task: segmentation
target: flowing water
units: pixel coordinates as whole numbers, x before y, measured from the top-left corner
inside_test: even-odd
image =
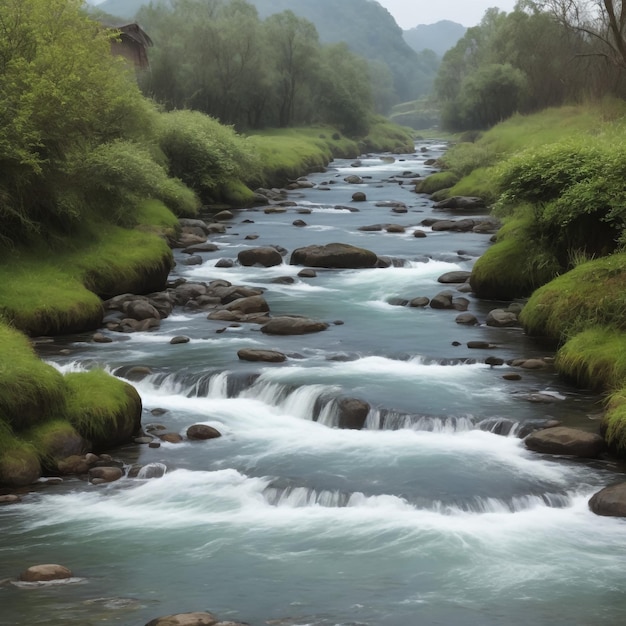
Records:
[[[45,357],[64,371],[103,366],[119,374],[135,364],[149,366],[153,373],[136,384],[144,403],[144,425],[157,422],[182,435],[191,423],[207,423],[224,433],[217,441],[125,447],[114,455],[144,466],[138,476],[104,486],[90,486],[76,478],[34,490],[17,506],[0,508],[0,578],[11,578],[30,564],[56,562],[69,566],[78,578],[62,585],[37,587],[0,584],[0,624],[88,625],[106,623],[139,626],[159,615],[208,609],[222,618],[259,624],[398,626],[402,625],[619,624],[626,620],[626,522],[593,516],[586,504],[591,493],[619,478],[612,465],[545,457],[527,451],[518,435],[526,424],[555,418],[576,426],[595,429],[596,398],[565,386],[552,371],[525,372],[520,382],[506,382],[501,376],[515,369],[484,365],[487,354],[508,358],[547,354],[518,330],[458,326],[453,311],[392,306],[390,298],[431,297],[445,288],[436,279],[447,271],[468,269],[489,244],[488,234],[432,232],[418,223],[434,214],[428,198],[411,193],[410,177],[430,172],[423,160],[439,155],[446,146],[426,143],[427,152],[393,158],[364,157],[359,168],[343,160],[308,178],[319,186],[290,193],[299,206],[282,215],[267,215],[261,210],[239,212],[227,234],[213,237],[221,250],[204,254],[202,266],[177,265],[172,277],[206,281],[219,278],[264,289],[273,314],[294,313],[342,323],[316,335],[271,338],[252,325],[233,326],[205,319],[207,314],[178,310],[154,332],[114,336],[113,344],[70,343],[69,352]],[[391,268],[364,270],[320,270],[315,279],[299,279],[296,267],[218,269],[219,258],[233,258],[246,246],[278,244],[288,248],[335,241],[356,244],[397,260]],[[348,396],[365,400],[372,405],[364,431],[337,429],[337,399]],[[236,351],[243,347],[277,349],[289,355],[288,362],[276,365],[239,362]],[[362,175],[368,202],[357,204],[349,200],[357,188],[342,181],[349,174]],[[405,234],[358,231],[359,226],[394,222],[408,226]],[[401,216],[375,204],[382,201],[405,201],[410,211]],[[494,305],[470,297],[470,310],[482,320]],[[471,340],[490,341],[494,349],[480,353],[465,346]],[[183,334],[192,338],[187,345],[169,345],[170,338]],[[286,275],[295,278],[293,285],[271,282]],[[291,226],[298,216],[308,222],[305,228]],[[427,231],[426,239],[412,236],[417,227]]]

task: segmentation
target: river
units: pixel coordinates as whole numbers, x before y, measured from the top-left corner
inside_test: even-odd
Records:
[[[136,365],[151,367],[153,374],[135,383],[144,401],[144,425],[157,422],[179,434],[198,421],[218,428],[224,436],[216,440],[163,445],[157,449],[133,445],[113,453],[127,462],[147,466],[142,475],[105,486],[90,486],[76,478],[35,489],[18,505],[0,509],[0,579],[13,577],[31,564],[52,562],[69,566],[78,578],[68,584],[33,588],[0,584],[0,625],[141,625],[162,614],[209,610],[224,620],[291,626],[521,625],[525,624],[612,625],[626,622],[626,522],[592,515],[586,504],[590,495],[616,478],[613,464],[545,457],[528,451],[515,434],[524,423],[549,419],[593,429],[597,398],[567,386],[551,370],[523,372],[521,382],[502,379],[513,367],[489,367],[483,360],[491,354],[504,358],[546,356],[546,348],[532,342],[521,330],[460,326],[454,322],[458,312],[390,305],[392,298],[430,297],[447,288],[436,280],[447,271],[468,270],[489,244],[489,234],[433,232],[419,222],[436,214],[428,198],[412,193],[411,177],[432,172],[424,160],[440,156],[446,145],[426,141],[414,155],[332,162],[327,171],[307,177],[316,186],[289,193],[296,205],[283,214],[265,214],[262,209],[238,211],[226,234],[211,237],[221,250],[204,254],[201,266],[184,266],[180,250],[172,277],[200,281],[226,279],[234,284],[263,287],[272,312],[302,314],[330,322],[329,330],[309,336],[279,337],[261,334],[257,326],[208,321],[205,313],[178,310],[154,332],[115,336],[110,345],[71,341],[68,353],[48,352],[45,357],[63,371],[102,366],[113,372]],[[296,266],[215,268],[219,258],[235,259],[242,248],[276,243],[288,249],[326,242],[350,243],[402,261],[402,266],[367,270],[319,270],[316,278],[298,278]],[[361,398],[372,406],[364,431],[334,428],[337,397]],[[242,348],[274,348],[290,356],[282,365],[239,362],[236,352]],[[406,233],[364,232],[359,227],[379,223],[407,225]],[[496,305],[464,294],[480,321]],[[384,201],[407,203],[408,213],[395,215]],[[492,342],[492,351],[469,350],[467,341]],[[353,174],[365,177],[363,185],[348,185],[343,178]],[[350,202],[355,190],[366,191],[368,202]],[[177,334],[192,338],[186,345],[169,344]],[[506,424],[505,436],[489,430],[495,423]],[[538,391],[553,402],[529,402]],[[427,232],[423,239],[412,235],[417,227]],[[304,219],[307,227],[292,226],[294,219]],[[289,275],[293,284],[272,282]]]

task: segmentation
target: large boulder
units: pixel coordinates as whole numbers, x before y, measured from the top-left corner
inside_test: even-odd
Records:
[[[327,323],[308,318],[300,317],[291,317],[285,316],[271,319],[268,323],[261,327],[261,331],[266,334],[275,335],[296,335],[313,333],[326,330],[329,326]]]
[[[271,350],[245,349],[240,349],[237,354],[240,360],[255,362],[271,362],[276,363],[283,362],[287,359],[286,355],[280,352]]]
[[[263,296],[258,295],[240,298],[231,302],[224,307],[227,311],[238,312],[243,314],[262,313],[267,312],[270,310],[267,302]]]
[[[313,245],[294,250],[290,259],[290,264],[295,265],[305,265],[311,267],[336,268],[358,269],[359,268],[371,268],[376,265],[378,258],[376,254],[369,250],[342,243],[331,243],[326,245]]]
[[[61,565],[55,564],[44,564],[32,566],[20,573],[19,580],[25,582],[44,582],[67,579],[72,577],[72,572],[67,568]]]
[[[589,501],[589,507],[597,515],[617,517],[626,517],[626,482],[622,482],[605,488],[595,494]]]
[[[471,272],[458,270],[445,273],[438,278],[438,283],[449,284],[465,283],[471,277]]]
[[[194,424],[187,429],[186,434],[187,438],[191,440],[205,440],[218,438],[222,436],[220,432],[216,429],[210,426],[203,424]]]
[[[361,430],[364,426],[371,406],[366,402],[362,400],[354,398],[342,398],[337,401],[339,411],[338,420],[338,424],[339,428]]]
[[[257,248],[252,248],[240,251],[238,254],[238,260],[241,265],[248,266],[260,265],[264,267],[271,267],[282,264],[282,258],[280,254],[275,248],[269,247],[259,247]]]
[[[149,622],[144,626],[214,626],[218,623],[218,619],[212,614],[204,612],[197,612],[195,613],[188,613],[171,615],[157,618]]]
[[[515,313],[501,309],[494,309],[487,314],[486,322],[487,326],[496,327],[510,327],[519,325],[518,317]]]
[[[445,210],[468,211],[480,209],[484,209],[486,205],[484,199],[477,197],[455,196],[436,203],[434,209]]]
[[[538,431],[528,436],[525,440],[525,444],[528,449],[538,452],[559,455],[568,455],[583,458],[596,458],[605,450],[605,441],[600,435],[577,429],[565,427],[556,427]]]

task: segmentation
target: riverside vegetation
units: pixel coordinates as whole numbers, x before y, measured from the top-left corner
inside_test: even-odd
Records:
[[[460,142],[443,157],[443,171],[424,180],[422,188],[440,198],[462,195],[479,195],[493,203],[495,213],[505,221],[492,246],[475,264],[470,281],[477,296],[497,300],[528,299],[520,318],[527,333],[558,345],[556,368],[578,385],[606,392],[606,409],[601,430],[613,451],[622,456],[626,453],[626,236],[626,207],[623,182],[626,164],[626,104],[611,98],[603,102],[549,109],[528,116],[516,115],[486,132],[473,142]]]
[[[168,240],[176,233],[179,217],[196,215],[203,206],[225,203],[242,206],[253,201],[252,187],[271,184],[325,166],[335,155],[355,157],[365,149],[407,150],[413,145],[410,133],[366,111],[368,132],[349,136],[322,121],[315,127],[266,131],[246,138],[211,117],[195,111],[162,112],[139,92],[134,76],[123,61],[109,54],[111,34],[84,14],[81,0],[9,0],[0,7],[3,29],[0,38],[0,195],[1,245],[0,338],[3,348],[0,358],[0,484],[26,485],[54,466],[58,459],[90,449],[100,451],[128,440],[139,426],[141,403],[135,389],[101,371],[63,376],[37,357],[27,337],[73,333],[98,328],[103,318],[102,299],[124,292],[143,294],[161,289],[173,264]]]

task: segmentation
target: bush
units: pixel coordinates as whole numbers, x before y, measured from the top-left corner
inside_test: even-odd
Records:
[[[533,151],[527,151],[508,160],[499,170],[498,183],[503,192],[496,206],[496,211],[502,214],[523,202],[533,203],[537,225],[541,235],[551,240],[560,259],[564,261],[573,249],[592,255],[607,255],[615,250],[626,225],[626,189],[623,183],[626,173],[626,148],[620,145],[610,145],[581,138],[562,142]]]
[[[530,295],[535,289],[553,279],[558,273],[560,269],[558,262],[548,246],[544,245],[535,235],[532,220],[526,217],[509,221],[499,232],[496,244],[489,248],[475,263],[470,280],[473,290],[479,297],[498,300],[509,300]]]
[[[223,190],[234,182],[254,178],[259,169],[259,160],[250,142],[236,133],[231,127],[223,126],[216,120],[199,112],[182,110],[160,115],[159,134],[159,145],[168,160],[170,175],[181,180],[198,194],[204,203],[216,202],[222,199]]]

